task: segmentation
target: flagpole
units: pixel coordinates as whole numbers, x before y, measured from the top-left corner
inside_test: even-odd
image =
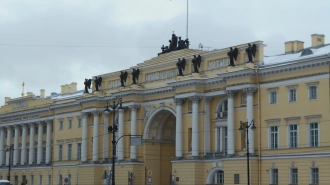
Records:
[[[187,23],[186,34],[186,38],[188,38],[188,0],[187,1]]]

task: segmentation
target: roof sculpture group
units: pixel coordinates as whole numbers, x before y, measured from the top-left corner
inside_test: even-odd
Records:
[[[161,50],[162,48],[162,52],[160,53],[158,53],[158,57],[161,54],[167,53],[172,51],[184,49],[189,48],[189,40],[188,38],[184,40],[181,40],[181,37],[177,37],[174,33],[175,32],[173,32],[171,40],[169,40],[169,46],[166,46],[162,45]]]
[[[164,46],[163,44],[162,48],[161,46],[162,52],[158,54],[158,55],[169,52],[182,49],[189,48],[189,42],[188,38],[184,40],[181,40],[181,37],[177,37],[173,32],[171,41],[170,39],[169,42],[169,46]],[[256,54],[257,48],[256,44],[251,45],[249,42],[248,47],[245,51],[246,51],[248,57],[248,61],[245,63],[253,63],[253,58],[254,58]],[[229,56],[229,60],[230,62],[228,66],[232,66],[233,67],[235,66],[234,62],[238,60],[237,59],[239,52],[237,48],[233,49],[234,48],[230,47],[230,51],[226,54]],[[192,63],[194,68],[193,69],[193,73],[200,73],[199,69],[202,61],[202,56],[198,55],[199,56],[193,55]],[[182,59],[178,58],[178,60],[176,64],[178,71],[178,76],[184,76],[184,72],[186,64],[186,60],[187,59],[183,58]],[[140,70],[138,69],[133,68],[132,75],[132,84],[138,84],[139,82],[139,78]],[[128,72],[126,71],[121,71],[120,76],[119,74],[120,79],[121,87],[125,87],[128,76]],[[101,86],[102,81],[102,77],[95,77],[95,90],[98,91]],[[88,89],[90,89],[92,79],[85,79],[84,86],[85,84],[85,92],[83,93],[89,93]]]

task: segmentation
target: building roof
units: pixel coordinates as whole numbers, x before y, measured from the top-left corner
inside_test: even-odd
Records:
[[[326,44],[321,47],[316,47],[306,48],[303,50],[297,53],[292,53],[280,55],[272,56],[264,56],[264,65],[279,64],[302,59],[311,58],[318,56],[326,55],[330,55],[330,44]],[[311,50],[313,54],[301,56],[305,49],[309,49]]]

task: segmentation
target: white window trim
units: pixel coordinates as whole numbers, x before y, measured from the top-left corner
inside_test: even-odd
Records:
[[[291,168],[289,168],[289,184],[295,184],[297,183],[293,183],[292,180],[293,180],[292,177],[292,169],[297,169],[297,180],[299,184],[299,178],[298,174],[299,174],[298,168],[294,167]]]
[[[67,118],[68,122],[68,129],[71,129],[73,128],[73,117],[69,117]],[[70,120],[71,122],[71,128],[69,126],[70,124]]]
[[[318,121],[309,121],[311,122],[307,122],[307,139],[308,147],[318,147],[322,146],[319,144],[321,144],[320,139],[320,122]],[[310,133],[310,124],[313,123],[317,123],[318,125],[318,146],[311,146]]]
[[[279,124],[272,124],[268,126],[268,149],[269,149],[273,150],[280,149],[280,126]],[[276,148],[271,148],[271,127],[275,127],[274,126],[278,127],[277,132],[278,133],[277,140],[278,147]]]
[[[310,167],[310,172],[309,173],[310,179],[309,177],[310,181],[310,184],[314,184],[316,183],[312,183],[312,170],[313,168],[317,168],[318,170],[318,180],[320,183],[320,177],[319,179],[320,175],[319,168],[316,166],[312,167]],[[319,184],[318,182],[317,184]]]
[[[58,146],[58,160],[56,161],[64,161],[63,160],[63,151],[64,149],[62,144],[61,144],[59,145]],[[61,160],[60,159],[60,146],[62,146],[61,155]]]
[[[278,99],[278,89],[280,88],[277,87],[273,87],[275,88],[269,88],[267,89],[268,93],[269,105],[274,105],[278,104],[279,100]],[[276,103],[271,103],[271,92],[276,92]]]
[[[68,162],[70,160],[72,160],[72,155],[73,147],[72,143],[69,143],[67,145],[67,158]],[[69,159],[69,145],[71,144],[71,159]]]
[[[83,128],[82,127],[82,116],[76,116],[77,122],[77,128]],[[81,126],[79,127],[79,118],[81,121]]]
[[[38,180],[38,185],[42,185],[42,175],[40,173]]]
[[[292,85],[286,86],[288,94],[288,102],[290,103],[294,103],[298,102],[298,91],[297,90],[298,84],[294,84],[296,85]],[[292,89],[296,90],[296,100],[294,101],[290,101],[290,90],[294,90]]]
[[[79,143],[81,145],[80,150],[82,149],[82,143],[80,142],[79,141],[76,145],[76,157],[77,155],[76,159],[79,160],[81,160],[81,156],[82,157],[80,152],[80,159],[78,159],[79,154],[78,145]]]
[[[318,87],[319,81],[314,81],[316,82],[312,82],[306,83],[308,94],[308,99],[309,101],[318,100],[318,96],[319,98],[318,93]],[[316,99],[310,99],[310,87],[311,87],[314,86],[316,87]]]
[[[60,118],[59,120],[58,118],[58,130],[59,130],[63,130],[64,126],[64,118]],[[61,128],[61,121],[62,123],[62,129]]]
[[[287,124],[287,148],[291,148],[291,149],[295,148],[299,148],[299,143],[300,145],[299,138],[300,140],[299,131],[299,122],[297,123],[293,123]],[[297,147],[290,147],[290,126],[293,125],[297,125]]]
[[[269,173],[270,176],[269,181],[270,179],[269,183],[270,185],[273,184],[277,184],[279,183],[275,183],[271,182],[273,181],[273,170],[276,169],[277,169],[277,173],[278,175],[279,173],[278,168],[274,167],[275,168],[270,168]],[[278,178],[277,181],[279,179],[277,174],[277,177]]]
[[[216,122],[215,127],[214,127],[216,131],[214,137],[215,135],[214,139],[215,137],[215,152],[217,152],[221,149],[217,146],[219,145],[218,140],[218,134],[217,130],[218,132],[218,127],[227,127],[228,130],[227,121],[218,121],[220,122]],[[226,150],[225,152],[227,152]]]

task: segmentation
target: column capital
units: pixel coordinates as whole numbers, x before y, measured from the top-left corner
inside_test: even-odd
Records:
[[[225,92],[229,98],[233,98],[234,94],[235,96],[237,92],[236,90],[226,90]]]
[[[95,111],[90,112],[95,116],[99,115],[99,113],[100,115],[102,111],[97,110]]]
[[[27,124],[31,127],[33,127],[37,125],[35,122],[31,122]]]
[[[12,126],[15,128],[15,129],[20,127],[20,124],[16,124]]]
[[[134,110],[138,110],[140,107],[140,105],[131,105],[130,104],[129,109]]]
[[[81,116],[84,118],[87,118],[90,113],[88,112],[81,112]]]
[[[204,103],[205,105],[209,105],[209,104],[212,99],[212,97],[206,97],[205,95],[204,99]]]
[[[23,127],[27,126],[29,124],[27,123],[21,123],[20,126]]]
[[[201,96],[192,96],[188,98],[193,102],[191,103],[198,103],[199,100],[201,100]]]
[[[174,103],[175,101],[176,106],[181,106],[184,102],[185,100],[182,98],[173,98]]]
[[[50,119],[49,120],[45,120],[45,122],[48,124],[50,124],[54,121]]]
[[[249,87],[251,88],[244,88],[243,91],[248,95],[253,95],[253,93],[257,91],[257,88],[253,87]]]
[[[12,129],[12,125],[8,126],[5,126],[7,130],[8,129]]]

